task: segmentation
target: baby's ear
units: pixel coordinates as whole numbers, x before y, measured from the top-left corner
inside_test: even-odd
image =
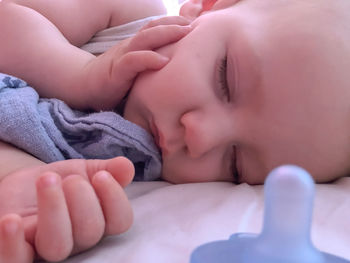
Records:
[[[202,0],[205,2],[211,2],[211,4],[210,8],[213,10],[215,10],[224,9],[234,5],[241,1],[242,0],[216,0],[210,1],[212,0]]]
[[[186,0],[182,5],[179,12],[179,15],[184,17],[192,21],[198,17],[202,11],[203,7],[202,2],[204,0]]]
[[[204,12],[212,10],[217,10],[226,8],[235,4],[241,0],[186,0],[181,6],[179,14],[182,16],[186,17],[187,19],[194,20]]]

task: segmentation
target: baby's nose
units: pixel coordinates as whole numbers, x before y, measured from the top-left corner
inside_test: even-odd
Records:
[[[227,144],[230,139],[228,135],[227,128],[222,121],[220,121],[218,116],[206,116],[202,114],[194,112],[190,112],[183,115],[180,121],[184,127],[185,133],[184,138],[187,149],[188,154],[193,158],[198,158],[204,155],[214,149],[225,144]]]

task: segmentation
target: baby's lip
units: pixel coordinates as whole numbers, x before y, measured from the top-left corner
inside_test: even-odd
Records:
[[[151,132],[154,138],[155,142],[158,147],[162,152],[164,154],[166,154],[168,152],[165,146],[164,141],[164,137],[162,133],[158,128],[154,120],[152,119],[150,123],[150,126]]]

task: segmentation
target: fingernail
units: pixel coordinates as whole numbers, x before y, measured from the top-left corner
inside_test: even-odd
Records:
[[[189,32],[192,31],[193,27],[190,25],[185,25],[187,26],[182,26],[182,27],[185,32]]]
[[[11,235],[16,233],[17,232],[19,227],[17,222],[14,222],[13,221],[5,223],[4,228],[4,230],[6,233]]]
[[[170,59],[167,57],[160,55],[159,54],[158,60],[158,64],[160,65],[158,65],[160,68],[165,66],[169,61]]]
[[[110,174],[108,172],[104,171],[99,171],[99,172],[95,174],[94,179],[95,180],[105,181],[109,179],[110,178]]]
[[[162,56],[161,55],[160,60],[163,60],[161,61],[165,63],[169,62],[170,59],[168,57]]]
[[[40,182],[43,187],[53,187],[57,185],[58,183],[58,177],[57,175],[53,173],[50,173],[45,175],[40,178]]]

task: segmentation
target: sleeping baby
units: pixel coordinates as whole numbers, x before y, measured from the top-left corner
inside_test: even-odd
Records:
[[[317,182],[329,182],[350,172],[349,110],[350,92],[348,85],[350,20],[348,0],[308,0],[298,1],[252,0],[186,1],[180,10],[181,17],[166,17],[162,2],[153,0],[111,1],[67,1],[7,1],[0,2],[0,63],[2,104],[0,160],[2,165],[0,192],[0,262],[31,262],[36,255],[53,262],[94,246],[103,236],[122,233],[132,225],[132,210],[123,189],[135,176],[137,180],[163,179],[173,183],[224,181],[238,183],[261,184],[270,170],[276,166],[287,163],[302,166],[312,174]]]

